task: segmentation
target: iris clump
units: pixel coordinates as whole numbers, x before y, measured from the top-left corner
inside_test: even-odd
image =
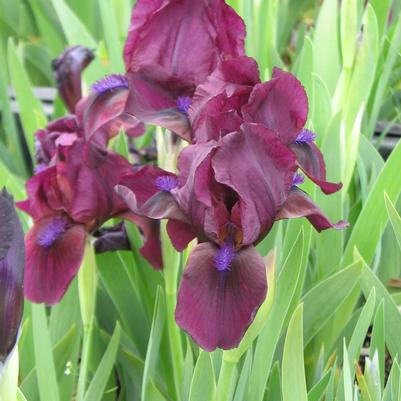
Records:
[[[315,143],[316,134],[307,129],[308,99],[304,88],[295,76],[278,68],[274,68],[271,80],[262,83],[256,61],[245,54],[245,27],[241,18],[223,0],[139,1],[135,5],[124,51],[126,75],[110,75],[92,85],[92,93],[77,103],[72,116],[53,122],[36,134],[38,171],[27,183],[28,200],[17,204],[34,218],[34,225],[27,235],[26,295],[33,301],[52,304],[60,300],[80,266],[87,237],[98,232],[106,221],[118,217],[128,219],[139,226],[146,240],[142,252],[156,269],[162,267],[158,221],[167,218],[167,232],[177,252],[185,250],[191,241],[196,240],[181,279],[175,315],[177,323],[205,350],[230,349],[238,345],[268,293],[265,262],[256,249],[278,220],[306,217],[317,231],[348,226],[343,220],[333,224],[307,194],[298,187],[304,180],[302,173],[329,195],[341,189],[341,184],[328,182],[323,156]],[[134,169],[126,159],[108,149],[109,141],[123,128],[129,136],[143,135],[145,123],[168,129],[188,143],[178,155],[177,175],[150,164]],[[111,241],[97,242],[100,249],[115,249],[112,239],[124,238],[124,231],[107,232]]]

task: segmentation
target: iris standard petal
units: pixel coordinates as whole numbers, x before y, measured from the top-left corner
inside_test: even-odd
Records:
[[[282,141],[278,138],[276,134],[259,124],[243,124],[242,131],[229,134],[222,138],[220,146],[211,160],[216,180],[220,183],[228,186],[238,194],[241,214],[241,225],[243,233],[243,243],[249,245],[266,235],[273,223],[277,212],[285,201],[292,182],[293,174],[296,168],[295,161],[295,156]]]
[[[141,68],[140,70],[128,73],[129,91],[125,112],[130,115],[134,116],[143,122],[160,126],[171,130],[184,139],[189,141],[191,136],[191,129],[187,115],[187,104],[190,100],[194,91],[194,85],[169,74],[160,66],[155,65]]]
[[[308,99],[305,91],[299,80],[291,74],[275,68],[273,72],[273,76],[271,80],[255,86],[250,96],[248,104],[244,106],[242,110],[244,118],[247,122],[259,123],[276,132],[283,141],[288,144],[293,143],[306,123],[308,111]]]
[[[244,55],[245,26],[242,20],[224,0],[151,0],[153,1],[139,0],[133,9],[132,18],[124,51],[124,58],[127,71],[133,71],[145,65],[159,65],[165,68],[169,74],[182,78],[197,84],[204,81],[222,59]]]

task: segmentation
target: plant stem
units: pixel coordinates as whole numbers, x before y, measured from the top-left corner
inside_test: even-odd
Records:
[[[97,286],[96,265],[94,250],[89,240],[88,240],[86,245],[84,258],[78,276],[78,282],[80,305],[83,327],[83,347],[78,381],[77,396],[77,401],[83,401],[88,382],[89,364],[91,354],[93,338],[93,330],[95,318],[96,290]]]

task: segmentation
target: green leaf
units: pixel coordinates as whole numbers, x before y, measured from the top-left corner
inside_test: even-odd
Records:
[[[128,274],[128,270],[137,268],[137,266],[125,266],[125,262],[119,252],[108,252],[96,256],[96,263],[98,268],[98,272],[104,287],[112,300],[114,305],[118,312],[123,327],[143,356],[145,355],[150,329],[150,325],[144,310],[143,306],[138,298],[137,294]],[[135,310],[135,315],[131,312]],[[141,266],[138,268],[147,268]],[[113,269],[109,268],[113,265]]]
[[[17,401],[27,401],[27,400],[24,395],[20,389],[17,389]]]
[[[92,49],[98,48],[97,42],[89,32],[83,23],[64,0],[52,0],[52,3],[61,24],[69,46],[82,45]],[[105,75],[107,70],[102,65],[99,56],[86,68],[84,74],[83,73],[85,83],[87,78],[89,78],[91,83]]]
[[[316,25],[313,42],[314,44],[314,66],[313,70],[324,82],[331,93],[334,92],[340,71],[340,53],[338,37],[338,5],[337,0],[325,0],[320,10]]]
[[[213,366],[209,353],[201,351],[195,367],[190,390],[189,401],[201,401],[208,400],[212,401],[216,400],[216,385],[214,373]]]
[[[388,215],[385,209],[384,199],[383,195],[385,191],[392,202],[396,202],[401,191],[401,183],[399,179],[399,167],[401,164],[401,142],[399,142],[391,154],[380,173],[359,216],[353,229],[345,250],[342,262],[343,266],[351,263],[353,259],[353,251],[356,246],[367,263],[371,263],[373,259],[377,245],[388,220]]]
[[[320,401],[325,393],[331,378],[332,370],[330,369],[311,389],[308,393],[308,401]]]
[[[256,344],[253,364],[249,382],[247,399],[257,401],[262,401],[278,341],[284,324],[285,318],[291,305],[292,300],[296,294],[298,283],[301,274],[300,265],[303,261],[304,243],[304,233],[302,228],[296,239],[278,278],[277,283],[276,298],[274,302],[265,327],[260,334]]]
[[[379,362],[379,368],[381,384],[382,388],[384,387],[385,371],[385,332],[384,309],[384,303],[383,299],[378,306],[374,320],[371,338],[370,347],[370,357],[372,360],[376,352],[377,353]]]
[[[387,194],[386,192],[385,194],[385,202],[388,215],[395,234],[398,244],[401,250],[401,218]]]
[[[43,305],[35,304],[31,304],[32,312],[33,334],[36,367],[40,397],[40,401],[60,401],[60,398],[54,361],[52,353],[52,348],[50,338],[50,334],[48,329],[45,308]]]
[[[111,69],[114,73],[124,73],[124,66],[122,56],[123,50],[122,45],[119,39],[118,32],[116,24],[116,18],[114,8],[110,6],[110,2],[105,0],[100,0],[99,4],[102,24],[105,39],[107,48],[107,52],[109,57],[109,62]]]
[[[380,303],[383,299],[384,305],[385,325],[385,337],[388,348],[392,357],[397,355],[401,355],[401,344],[399,340],[399,334],[401,331],[401,315],[396,304],[390,294],[371,269],[366,264],[362,275],[361,284],[363,292],[367,297],[373,287],[375,288],[377,302]]]
[[[282,381],[283,401],[308,401],[305,375],[304,368],[303,343],[303,329],[302,325],[303,313],[303,304],[300,304],[295,311],[290,321],[284,345],[282,368]]]
[[[147,395],[148,385],[148,380],[155,380],[156,367],[159,356],[160,345],[165,319],[165,302],[162,289],[159,286],[156,296],[156,300],[155,307],[149,339],[144,369],[142,387],[142,395],[141,397],[142,401],[147,401],[148,399]]]
[[[308,98],[311,98],[313,94],[312,78],[313,64],[313,44],[310,38],[306,35],[302,49],[295,63],[293,68],[293,72],[301,82],[304,85]]]
[[[401,18],[398,18],[397,24],[393,35],[390,42],[390,47],[388,51],[387,56],[383,62],[383,69],[380,74],[375,94],[371,113],[369,123],[368,136],[372,137],[378,117],[383,104],[385,95],[388,90],[390,77],[394,69],[395,64],[399,58],[399,50],[401,46]],[[385,3],[389,3],[389,0],[377,0],[372,2],[372,6],[382,14],[378,15],[379,19],[379,29],[383,30],[383,24],[387,24],[387,20],[383,22],[383,16],[388,13],[388,10],[383,11],[379,3],[386,8]]]
[[[117,321],[114,332],[109,343],[102,359],[97,369],[93,378],[85,395],[84,401],[99,401],[102,399],[108,379],[112,371],[116,358],[117,352],[119,347],[120,335],[120,327]]]
[[[233,401],[242,401],[245,399],[247,386],[249,382],[250,372],[251,374],[252,354],[252,349],[250,349],[247,353],[243,364],[240,373],[240,375],[236,389],[234,399]]]
[[[337,310],[343,301],[352,291],[359,281],[362,271],[362,261],[358,260],[348,267],[331,276],[314,287],[303,297],[302,301],[305,307],[304,318],[304,331],[305,345],[307,345]]]
[[[35,151],[34,140],[34,133],[46,124],[46,118],[44,114],[43,107],[39,100],[34,97],[31,84],[24,68],[18,56],[17,51],[12,39],[10,38],[8,42],[8,60],[9,70],[12,86],[14,88],[20,111],[20,115],[25,137],[31,156],[33,157]]]

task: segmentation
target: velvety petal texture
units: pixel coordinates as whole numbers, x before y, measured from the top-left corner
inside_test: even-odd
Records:
[[[345,221],[340,221],[337,223],[331,223],[327,216],[321,211],[307,195],[307,194],[298,188],[294,187],[293,186],[286,201],[278,213],[276,217],[277,220],[303,217],[306,217],[315,228],[319,232],[323,230],[331,228],[340,229],[346,228],[349,224]]]
[[[266,271],[263,259],[252,246],[241,249],[234,257],[229,270],[219,271],[216,267],[216,254],[219,250],[213,243],[201,243],[195,247],[191,253],[180,285],[176,310],[176,320],[179,326],[190,334],[200,347],[208,351],[212,351],[217,348],[228,349],[233,348],[238,345],[260,306],[266,297],[267,289]]]
[[[190,103],[194,90],[194,86],[192,83],[168,74],[164,69],[156,65],[141,68],[140,70],[128,73],[129,91],[125,112],[129,115],[131,115],[146,123],[153,124],[169,129],[186,140],[189,140],[191,136],[191,129],[187,115],[187,108]],[[188,105],[183,105],[183,99],[188,99]]]
[[[49,123],[46,128],[38,131],[35,135],[36,155],[35,154],[37,164],[49,165],[56,153],[57,145],[57,141],[61,136],[65,136],[69,134],[73,136],[80,136],[80,131],[75,116],[68,116],[56,120]]]
[[[25,296],[33,302],[51,305],[59,302],[67,289],[70,283],[77,273],[83,259],[86,234],[84,226],[71,223],[66,216],[60,215],[54,215],[37,221],[27,234],[26,239],[26,256],[27,254],[25,277]]]
[[[57,87],[58,87],[60,96],[66,105],[69,111],[73,113],[76,105],[82,96],[81,83],[81,78],[82,72],[90,63],[94,58],[93,52],[88,48],[81,46],[74,46],[66,50],[57,58],[52,63],[53,71]]]
[[[317,146],[312,142],[305,142],[301,143],[296,143],[291,146],[292,151],[296,154],[297,162],[299,166],[308,177],[321,188],[324,193],[329,195],[341,189],[342,185],[341,183],[332,183],[326,181],[326,170],[323,156]]]
[[[24,301],[23,288],[23,281],[25,265],[24,237],[21,225],[16,213],[11,195],[4,188],[0,193],[0,213],[1,217],[0,224],[0,365],[4,363],[16,344],[17,339],[22,317]]]
[[[243,233],[243,243],[247,245],[255,243],[261,236],[265,236],[272,226],[277,212],[285,201],[291,186],[293,174],[296,168],[295,163],[295,156],[281,140],[271,131],[261,125],[255,124],[244,124],[241,132],[232,133],[225,136],[212,161],[216,179],[219,183],[224,184],[233,189],[238,194],[241,217],[241,225]]]
[[[113,87],[112,84],[106,83],[103,91],[94,92],[89,96],[81,100],[77,106],[77,118],[87,141],[91,140],[97,143],[101,146],[106,147],[109,140],[123,130],[130,136],[134,137],[142,135],[145,131],[144,125],[135,117],[125,112],[125,109],[128,96],[128,83],[124,86],[119,86]],[[98,81],[97,85],[103,84]],[[108,84],[111,86],[106,88]]]
[[[133,10],[130,28],[124,51],[124,58],[127,71],[133,71],[143,66],[150,65],[158,65],[164,68],[168,74],[178,77],[197,84],[204,81],[222,59],[244,55],[245,26],[241,18],[222,0],[201,0],[197,1],[189,0],[138,0]]]
[[[294,142],[306,123],[308,111],[308,99],[305,91],[301,83],[294,75],[275,68],[271,80],[255,86],[250,96],[249,103],[243,107],[243,115],[246,121],[265,125],[269,129],[276,132],[282,141],[289,144]]]

